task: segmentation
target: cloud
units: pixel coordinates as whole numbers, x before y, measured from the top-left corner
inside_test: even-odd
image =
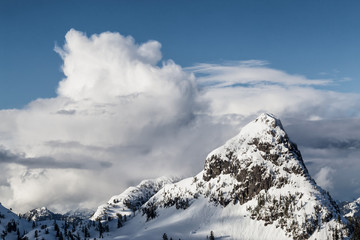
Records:
[[[317,119],[338,117],[347,117],[351,115],[359,116],[360,106],[356,103],[360,101],[359,94],[343,93],[314,88],[317,86],[324,86],[333,82],[328,79],[309,79],[303,76],[289,74],[283,71],[266,67],[267,62],[257,61],[253,61],[242,62],[226,64],[199,64],[187,70],[193,70],[197,77],[196,81],[202,88],[202,100],[210,105],[210,114],[214,113],[218,115],[229,114],[239,114],[244,116],[255,115],[262,112],[271,112],[282,117],[304,119]]]
[[[56,112],[58,114],[72,115],[76,113],[76,110],[67,110],[63,109]]]
[[[193,80],[193,76],[182,71],[181,67],[170,61],[163,62],[161,68],[156,65],[161,58],[160,43],[156,41],[151,41],[138,45],[131,36],[125,37],[117,33],[106,32],[99,35],[93,35],[89,38],[82,33],[72,29],[65,35],[66,43],[63,49],[56,46],[55,50],[60,54],[64,61],[63,70],[66,77],[59,83],[59,87],[57,91],[59,96],[66,97],[75,100],[83,100],[88,99],[100,103],[117,101],[118,98],[122,98],[126,101],[136,101],[144,98],[148,100],[153,97],[170,99],[173,101],[191,101],[195,91]],[[192,110],[189,105],[186,109]]]
[[[259,84],[271,84],[289,86],[297,86],[326,85],[332,82],[330,79],[309,79],[300,75],[291,75],[279,70],[273,69],[266,67],[267,62],[256,60],[249,60],[251,61],[230,62],[226,64],[209,64],[201,63],[187,69],[200,75],[196,80],[204,87],[217,87],[215,88],[224,87],[249,86],[253,86]]]
[[[193,148],[191,141],[195,141],[205,128],[209,129],[214,126],[211,122],[197,122],[194,115],[207,107],[198,99],[198,93],[193,74],[187,72],[170,60],[159,62],[161,58],[160,43],[152,40],[138,45],[133,38],[110,32],[89,36],[72,29],[66,34],[64,47],[56,47],[64,62],[63,69],[65,78],[59,82],[56,99],[38,99],[30,103],[23,109],[0,111],[0,117],[5,120],[0,123],[1,140],[5,150],[1,150],[3,163],[10,164],[17,171],[8,171],[5,176],[9,179],[6,194],[2,195],[3,200],[19,211],[27,210],[37,204],[56,205],[51,199],[56,199],[65,206],[84,204],[84,199],[94,205],[104,201],[104,197],[119,193],[130,182],[138,181],[143,178],[147,178],[170,174],[186,175],[192,171],[196,157],[206,155],[205,148]],[[63,187],[61,195],[51,190],[47,191],[34,190],[39,184],[44,189],[52,189],[74,181],[81,181],[77,191]],[[41,176],[23,181],[16,180],[32,169],[40,169],[45,170]],[[95,185],[101,185],[95,195],[92,189]],[[201,168],[202,162],[196,162],[197,170]],[[183,153],[184,149],[189,149],[193,152]],[[49,199],[38,202],[39,199]],[[33,190],[37,195],[33,196]]]
[[[1,143],[0,154],[0,200],[17,211],[25,211],[35,207],[46,206],[64,211],[78,207],[95,207],[113,195],[121,192],[128,186],[146,178],[152,178],[164,175],[192,176],[202,169],[206,155],[238,132],[241,127],[261,112],[272,112],[281,118],[292,139],[299,144],[306,162],[310,162],[309,171],[317,176],[324,185],[333,186],[332,192],[340,196],[344,192],[341,187],[346,181],[341,175],[346,169],[340,171],[338,166],[353,166],[347,175],[351,179],[358,177],[353,169],[360,169],[360,164],[355,161],[359,144],[358,119],[360,111],[358,104],[360,95],[317,89],[331,83],[329,79],[311,79],[268,67],[266,62],[257,60],[219,65],[213,64],[200,64],[184,69],[171,60],[162,60],[161,45],[157,40],[138,44],[132,37],[109,32],[89,36],[72,28],[65,36],[65,45],[54,48],[64,61],[63,68],[65,78],[60,81],[55,98],[38,99],[30,103],[23,109],[0,110],[0,139]],[[352,193],[360,187],[355,180],[346,191]],[[325,167],[336,170],[330,179]],[[353,197],[348,193],[347,198]]]
[[[323,167],[325,168],[321,168],[320,170],[314,177],[318,185],[327,190],[329,190],[333,188],[333,181],[331,176],[334,171],[334,170],[328,167]]]
[[[66,160],[58,161],[51,157],[42,156],[38,157],[33,157],[29,158],[22,154],[15,154],[5,149],[0,148],[0,164],[16,164],[20,165],[25,166],[30,169],[34,168],[41,169],[70,169],[68,168],[75,169],[98,169],[111,167],[112,163],[104,161],[96,161],[87,159],[87,161],[76,159],[73,160],[68,158]]]

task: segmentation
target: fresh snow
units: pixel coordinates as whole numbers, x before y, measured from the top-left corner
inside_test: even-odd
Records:
[[[131,217],[134,211],[138,209],[146,202],[159,190],[167,184],[169,184],[177,180],[176,178],[160,177],[160,178],[142,181],[138,186],[134,187],[130,187],[120,194],[115,196],[111,197],[108,203],[99,206],[97,210],[90,219],[94,221],[100,219],[107,220],[108,217],[117,218],[117,214],[121,214],[123,216]]]
[[[332,239],[338,234],[339,239],[348,239],[351,234],[346,225],[350,222],[341,214],[338,206],[327,192],[321,189],[309,175],[296,144],[291,142],[280,121],[270,114],[261,114],[258,118],[247,125],[233,138],[229,140],[222,146],[209,153],[205,161],[204,169],[195,176],[181,180],[164,177],[151,180],[145,180],[135,187],[130,187],[120,194],[111,197],[109,201],[98,208],[89,220],[68,216],[54,222],[51,212],[47,208],[34,209],[22,218],[0,205],[0,232],[6,235],[6,239],[17,239],[16,232],[5,233],[7,226],[14,221],[21,233],[29,239],[41,239],[60,239],[56,236],[55,223],[59,226],[59,233],[65,237],[65,228],[68,239],[70,235],[82,239],[99,239],[100,235],[104,239],[161,239],[165,232],[169,239],[207,239],[213,230],[216,239],[255,240],[309,239],[313,240]],[[354,216],[359,211],[360,199],[344,206],[345,216]],[[85,216],[90,211],[79,211],[79,215]],[[68,214],[76,216],[76,212]]]
[[[342,209],[341,209],[344,215],[344,216],[349,217],[359,217],[360,215],[360,198],[359,198],[354,201],[349,203],[347,203],[343,204]]]

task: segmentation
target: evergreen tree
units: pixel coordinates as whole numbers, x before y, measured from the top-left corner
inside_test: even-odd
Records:
[[[353,218],[353,230],[354,228],[352,236],[352,238],[350,239],[355,240],[360,239],[360,227],[359,220],[355,218],[354,220]]]
[[[102,238],[103,236],[104,229],[100,220],[98,220],[98,224],[99,238]]]
[[[5,235],[6,237],[7,233],[5,230],[3,230],[0,236],[1,238],[1,239],[5,240]]]
[[[74,240],[74,238],[70,230],[68,232],[68,239],[73,240]]]
[[[339,240],[339,235],[337,227],[336,226],[335,231],[333,236],[334,240]]]
[[[67,221],[65,221],[64,226],[64,231],[65,237],[67,235],[68,225]]]
[[[164,233],[162,238],[164,239],[162,240],[168,240],[168,237],[166,233]]]
[[[17,234],[17,240],[20,240],[21,238],[19,229],[18,228],[16,232]]]
[[[85,239],[91,236],[90,235],[90,234],[88,229],[85,225],[84,231],[84,235]]]
[[[63,237],[63,235],[61,231],[59,234],[59,240],[64,240]]]
[[[36,238],[38,238],[38,231],[36,229],[34,236]]]
[[[56,222],[55,220],[54,223],[54,229],[57,233],[59,231],[59,227]]]
[[[210,233],[210,235],[209,240],[215,240],[214,234],[212,230]]]
[[[121,218],[118,218],[117,223],[117,228],[119,228],[123,226],[121,220]]]

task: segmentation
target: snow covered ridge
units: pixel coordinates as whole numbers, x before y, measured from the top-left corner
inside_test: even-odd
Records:
[[[163,177],[159,178],[150,180],[143,180],[140,184],[135,187],[130,187],[123,192],[119,195],[114,196],[105,204],[99,206],[97,210],[90,219],[94,221],[101,219],[102,220],[108,220],[108,218],[117,218],[119,214],[126,217],[130,216],[152,197],[156,193],[167,184],[173,183],[173,182],[179,180],[175,178]]]

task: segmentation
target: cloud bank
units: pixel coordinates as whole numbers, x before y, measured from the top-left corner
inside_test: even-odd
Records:
[[[62,211],[78,207],[93,207],[124,190],[129,184],[134,184],[140,180],[165,175],[190,176],[201,170],[207,153],[238,133],[240,127],[262,112],[271,112],[280,117],[293,140],[298,143],[310,170],[316,176],[320,185],[331,190],[335,197],[351,198],[360,193],[360,186],[354,171],[337,166],[350,166],[354,169],[360,169],[358,160],[360,132],[353,130],[358,124],[360,110],[358,104],[360,95],[323,90],[317,88],[334,82],[330,79],[312,79],[271,68],[263,61],[251,61],[221,64],[199,64],[185,69],[170,60],[162,60],[161,44],[153,40],[140,44],[131,37],[109,32],[87,36],[83,33],[72,29],[65,35],[65,46],[54,48],[64,61],[63,70],[65,78],[60,81],[57,90],[57,97],[50,99],[38,99],[30,103],[23,109],[0,110],[0,137],[0,200],[17,211],[25,211],[35,207],[45,206]],[[341,187],[347,182],[343,175],[345,171],[353,183],[344,192]],[[332,179],[328,177],[331,168]]]

